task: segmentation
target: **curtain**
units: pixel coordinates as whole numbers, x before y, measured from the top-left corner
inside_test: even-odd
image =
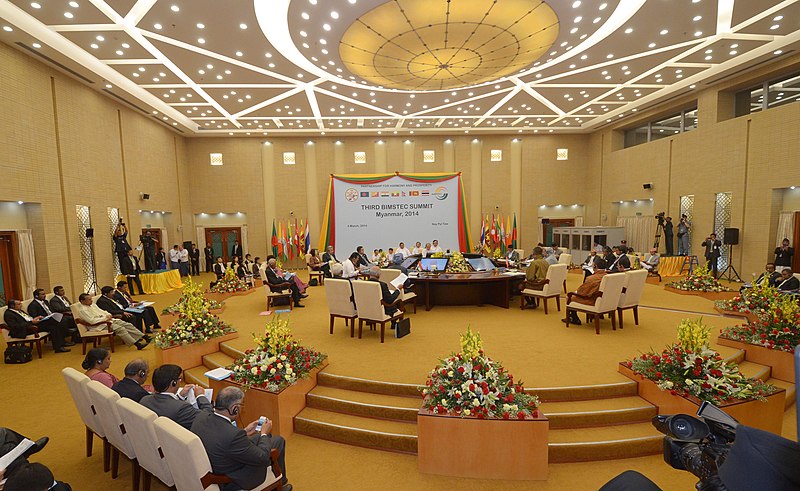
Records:
[[[243,224],[239,227],[241,227],[241,242],[242,250],[245,254],[250,253],[248,243],[248,228],[247,224]]]
[[[36,267],[34,247],[31,230],[16,230],[18,240],[19,260],[23,279],[27,288],[23,291],[32,292],[36,287]]]
[[[201,251],[200,258],[200,270],[205,271],[206,267],[205,260],[205,256],[204,249],[206,245],[205,231],[205,227],[201,226],[196,226],[196,241],[198,249]]]
[[[656,222],[653,216],[631,216],[627,217],[617,217],[616,226],[625,228],[625,236],[629,247],[631,247],[637,252],[644,252],[650,250],[654,236],[653,228]]]
[[[788,238],[791,246],[794,235],[794,211],[782,211],[779,216],[778,223],[778,227],[776,239],[776,247],[780,247],[784,238]]]
[[[582,227],[583,225],[584,217],[582,216],[576,216],[574,219],[574,226],[577,227]]]

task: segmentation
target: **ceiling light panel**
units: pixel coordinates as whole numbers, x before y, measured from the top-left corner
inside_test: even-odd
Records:
[[[244,115],[251,118],[262,118],[266,117],[273,118],[289,118],[290,121],[299,118],[314,118],[307,96],[303,91],[288,97],[274,102],[266,106],[251,111],[247,111]],[[256,106],[255,101],[250,107]]]
[[[180,85],[184,83],[165,66],[160,64],[152,64],[138,63],[136,64],[110,64],[111,68],[119,72],[133,82],[140,85],[169,85],[171,86]]]
[[[325,93],[319,91],[315,91],[315,96],[321,115],[327,117],[383,117],[390,118],[389,109],[385,112],[377,109],[381,107],[367,103],[364,105],[363,97],[350,97],[352,94],[345,94],[349,97],[343,99],[330,94],[337,94],[332,91]],[[361,104],[350,102],[353,100],[363,103]]]
[[[105,0],[105,3],[109,5],[113,9],[121,16],[124,17],[131,9],[137,2],[137,0]],[[87,0],[82,3],[89,3]]]
[[[683,63],[721,63],[729,60],[734,57],[743,55],[750,51],[766,44],[766,41],[758,40],[721,39],[708,46],[704,46],[702,49],[680,59],[679,61]],[[711,60],[706,60],[706,56],[711,56]],[[709,49],[712,52],[708,53]]]
[[[141,59],[153,59],[152,55],[140,45],[130,36],[124,32],[109,30],[107,31],[65,31],[60,33],[66,38],[95,57],[103,61],[114,60]],[[89,2],[84,2],[80,5],[87,4]]]
[[[776,12],[766,16],[762,19],[742,29],[740,32],[750,34],[777,35],[786,35],[798,30],[798,19],[800,19],[800,4],[795,2]],[[766,10],[766,5],[762,8],[761,2],[757,2],[760,11]],[[769,2],[764,2],[765,4],[778,2],[771,1]],[[736,14],[736,6],[733,13]]]
[[[282,88],[262,88],[234,87],[214,88],[204,87],[205,92],[221,105],[225,110],[231,114],[236,114],[259,103],[273,99],[285,93],[286,89]]]
[[[757,0],[759,1],[743,2],[744,1],[735,2],[732,17],[732,26],[736,26],[744,22],[766,10],[770,9],[776,5],[780,4],[784,0]],[[771,19],[778,15],[783,15],[787,18],[784,13],[784,9],[766,18]]]
[[[583,87],[577,86],[575,87],[534,87],[534,90],[564,112],[570,112],[579,107],[588,103],[608,91],[610,88],[588,87]]]
[[[193,89],[185,87],[161,87],[157,88],[147,88],[146,90],[151,93],[165,103],[171,105],[177,104],[182,105],[202,104],[206,102],[203,98],[198,95]]]
[[[77,8],[70,6],[68,1],[64,0],[55,1],[51,0],[38,0],[34,2],[30,0],[10,0],[10,2],[34,17],[41,22],[48,25],[62,25],[108,23],[109,19],[105,15],[92,5],[90,1],[84,0],[78,2],[79,7]],[[42,7],[37,9],[32,7],[31,3],[38,3]]]

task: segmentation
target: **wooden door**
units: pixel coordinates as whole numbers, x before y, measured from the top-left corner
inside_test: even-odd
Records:
[[[214,228],[206,228],[205,231],[206,244],[211,246],[214,252],[214,258],[221,256],[226,264],[230,259],[230,257],[235,240],[241,245],[241,227],[216,227]]]
[[[22,299],[20,290],[18,264],[16,244],[16,232],[0,232],[0,307],[7,305],[8,298]]]
[[[575,226],[575,222],[574,217],[570,219],[549,219],[549,223],[543,223],[543,236],[544,240],[542,241],[546,246],[550,246],[553,241],[553,227],[571,227]]]

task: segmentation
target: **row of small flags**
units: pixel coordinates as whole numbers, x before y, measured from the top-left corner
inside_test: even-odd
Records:
[[[517,249],[517,228],[516,213],[513,217],[513,227],[511,217],[506,215],[505,219],[500,215],[496,216],[492,213],[491,219],[488,214],[482,218],[480,240],[480,244],[484,250],[489,251],[499,248],[504,255],[508,249]]]
[[[311,243],[309,227],[308,223],[301,220],[294,219],[294,223],[289,219],[284,222],[279,220],[277,223],[273,220],[272,236],[271,240],[273,255],[277,258],[282,258],[284,261],[302,257],[311,249]]]
[[[362,198],[397,197],[405,197],[430,196],[430,190],[422,190],[420,191],[407,191],[391,192],[372,192],[362,191],[359,196]]]

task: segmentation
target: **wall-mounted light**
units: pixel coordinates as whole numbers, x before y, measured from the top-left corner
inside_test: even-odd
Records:
[[[423,150],[423,162],[426,163],[434,163],[435,161],[435,151],[433,150]]]
[[[502,160],[502,150],[498,149],[492,149],[494,150],[490,150],[490,161],[493,162],[501,162]]]
[[[358,152],[354,152],[354,163],[357,164],[366,164],[367,162],[366,156],[366,152],[362,151],[356,151]]]
[[[210,153],[210,165],[215,166],[222,166],[223,164],[223,154],[221,153]]]
[[[17,201],[18,206],[19,205],[23,205],[24,203],[24,201]]]
[[[284,165],[295,165],[296,161],[294,152],[283,152],[283,161]]]
[[[568,149],[564,148],[561,148],[557,149],[557,160],[568,160]]]

